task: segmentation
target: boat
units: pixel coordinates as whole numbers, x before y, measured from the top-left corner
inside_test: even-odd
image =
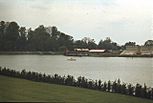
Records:
[[[66,60],[72,61],[76,61],[77,60],[73,58],[70,58]]]

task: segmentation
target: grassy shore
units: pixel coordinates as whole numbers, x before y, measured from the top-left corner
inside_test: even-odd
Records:
[[[149,100],[135,97],[117,94],[107,93],[108,92],[103,92],[92,90],[80,88],[66,86],[51,84],[35,82],[30,81],[22,79],[13,78],[4,76],[0,76],[0,102],[13,101],[38,101],[43,101],[56,102],[61,103],[59,102],[69,103],[73,102],[74,103],[152,103],[152,100]]]
[[[64,53],[63,52],[59,52],[45,51],[0,51],[0,55],[63,55]]]

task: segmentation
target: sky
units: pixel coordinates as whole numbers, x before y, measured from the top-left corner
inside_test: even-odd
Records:
[[[95,39],[97,44],[101,39],[103,40],[107,37],[111,37],[112,41],[116,42],[121,45],[125,44],[126,42],[131,41],[135,42],[138,44],[143,45],[145,41],[153,39],[153,0],[0,0],[0,21],[4,20],[5,21],[16,21],[20,26],[24,26],[28,28],[32,27],[34,29],[40,25],[49,26],[57,26],[58,30],[74,37],[75,40],[81,39],[84,37],[89,37]]]

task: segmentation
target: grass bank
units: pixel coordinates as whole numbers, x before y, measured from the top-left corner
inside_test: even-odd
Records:
[[[45,51],[0,51],[0,55],[63,55],[64,53],[63,52],[59,52]]]
[[[51,84],[37,82],[33,82],[28,80],[14,78],[0,75],[0,102],[7,101],[43,101],[56,102],[60,103],[61,102],[68,103],[72,102],[79,103],[152,103],[152,100],[144,99],[130,96],[117,94],[111,93],[103,92],[92,90],[80,88],[66,86]]]

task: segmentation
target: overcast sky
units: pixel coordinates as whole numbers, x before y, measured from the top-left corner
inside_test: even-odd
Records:
[[[89,37],[94,38],[97,43],[100,39],[104,39],[107,37],[111,37],[112,40],[120,44],[124,44],[126,42],[130,41],[134,41],[138,44],[142,44],[149,39],[153,39],[153,0],[0,0],[0,20],[9,21],[15,21],[21,26],[31,27],[34,29],[42,24],[46,26],[57,26],[58,30],[73,36],[75,40],[80,39],[84,37]]]

